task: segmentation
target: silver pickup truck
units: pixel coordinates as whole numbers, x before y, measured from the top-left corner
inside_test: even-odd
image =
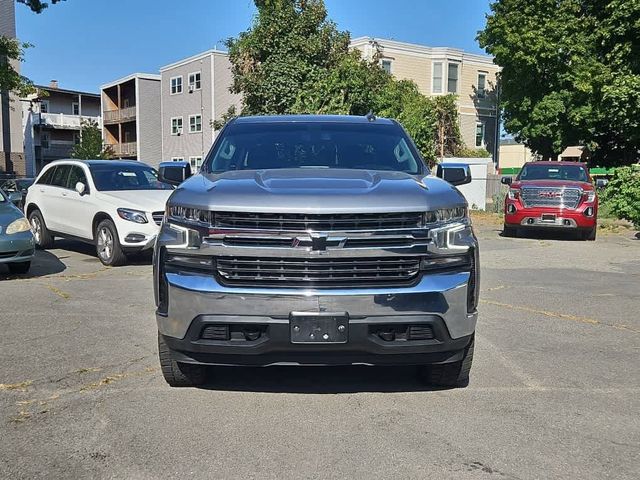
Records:
[[[468,166],[451,164],[438,166],[438,177],[431,175],[411,139],[398,122],[371,116],[266,116],[238,118],[228,123],[218,136],[197,175],[191,176],[188,164],[166,162],[160,166],[160,179],[180,186],[170,196],[154,256],[154,280],[160,363],[164,377],[171,386],[192,386],[207,382],[209,365],[417,365],[427,383],[446,386],[466,386],[472,361],[479,286],[478,247],[463,195],[453,186],[471,182]]]

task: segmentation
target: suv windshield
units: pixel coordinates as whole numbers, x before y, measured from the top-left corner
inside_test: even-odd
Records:
[[[91,165],[90,170],[97,190],[102,191],[145,190],[169,190],[174,188],[165,183],[159,181],[157,172],[153,168],[143,165],[115,165],[102,164],[100,165]]]
[[[400,127],[394,124],[371,124],[312,122],[281,122],[267,123],[258,122],[254,123],[231,124],[224,130],[223,137],[209,155],[205,164],[206,171],[217,173],[235,170],[279,169],[290,168],[318,168],[361,169],[405,172],[411,174],[420,174],[423,170],[423,164],[411,141]]]
[[[529,164],[524,166],[518,178],[520,180],[568,180],[573,181],[588,182],[588,176],[583,166],[579,165],[543,165]]]

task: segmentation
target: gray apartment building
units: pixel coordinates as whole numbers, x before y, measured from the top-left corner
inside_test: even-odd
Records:
[[[496,84],[500,68],[490,56],[473,54],[457,49],[445,47],[432,47],[379,38],[361,37],[351,41],[351,48],[360,50],[365,58],[372,58],[377,52],[380,56],[380,65],[397,78],[413,80],[423,94],[430,96],[453,94],[457,96],[457,102],[461,135],[462,139],[468,148],[483,148],[491,152],[495,161],[498,157],[499,146],[496,141],[498,129]]]
[[[53,80],[48,86],[36,85],[38,93],[22,100],[22,127],[24,134],[24,150],[26,174],[32,176],[40,172],[43,166],[53,160],[64,158],[69,158],[74,145],[80,142],[81,136],[81,125],[83,120],[92,121],[102,127],[100,98],[99,94],[60,88],[57,81]]]
[[[21,114],[22,108],[18,97],[6,91],[0,91],[0,172],[14,172],[21,175],[26,174],[26,166],[24,160]],[[15,12],[15,2],[11,0],[0,0],[0,36],[11,38],[16,38]],[[11,62],[14,68],[19,72],[19,62]]]
[[[111,146],[117,158],[139,160],[156,167],[162,160],[161,107],[161,75],[137,73],[127,76],[101,86],[101,102],[103,125],[103,139],[105,144]]]
[[[211,121],[220,118],[232,104],[240,107],[240,96],[231,94],[228,89],[232,81],[231,68],[227,53],[215,50],[207,51],[165,66],[160,69],[161,78],[162,116],[162,158],[166,161],[189,161],[194,169],[199,168],[215,137],[216,133],[211,126]]]

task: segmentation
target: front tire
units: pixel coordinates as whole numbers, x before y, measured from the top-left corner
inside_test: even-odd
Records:
[[[162,373],[165,380],[171,387],[196,387],[205,383],[206,379],[206,367],[200,365],[196,365],[177,362],[172,358],[170,350],[160,333],[158,333],[158,345],[159,357]]]
[[[587,230],[582,233],[582,239],[585,240],[590,241],[594,241],[596,240],[597,232],[597,227],[595,226],[592,228]]]
[[[29,270],[31,265],[31,261],[26,261],[28,262],[23,262],[9,263],[8,266],[10,273],[15,274],[26,274]]]
[[[38,210],[34,210],[29,215],[29,222],[31,226],[37,248],[45,250],[52,247],[54,242],[54,238],[48,230],[46,224],[40,211]]]
[[[503,237],[517,237],[518,231],[516,227],[509,226],[505,223],[503,226]]]
[[[437,386],[458,388],[467,386],[469,382],[469,376],[473,360],[474,346],[474,337],[472,337],[470,343],[465,349],[464,358],[460,361],[451,363],[428,365],[421,367],[421,375],[424,381],[431,385]]]
[[[123,251],[119,241],[117,230],[114,224],[111,220],[107,219],[100,222],[97,227],[94,235],[95,239],[97,255],[102,264],[106,266],[120,266],[125,264],[127,259]]]

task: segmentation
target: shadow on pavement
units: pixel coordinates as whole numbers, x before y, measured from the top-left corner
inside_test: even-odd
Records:
[[[442,390],[442,388],[434,387],[424,384],[419,377],[416,367],[408,366],[387,367],[353,366],[310,367],[294,366],[276,366],[272,367],[211,367],[209,371],[210,383],[200,389],[206,390],[281,393],[336,394],[341,393],[378,392],[413,392]]]
[[[100,262],[97,256],[96,247],[92,244],[79,241],[64,239],[56,239],[52,248],[53,249],[59,249],[77,253],[90,257],[83,260],[85,262],[100,264]],[[147,251],[135,254],[128,255],[128,265],[151,265],[153,249]],[[60,258],[62,259],[67,258],[61,253]]]
[[[580,237],[579,239],[577,232],[573,231],[567,231],[551,229],[538,229],[540,230],[532,229],[528,229],[525,231],[521,231],[517,237],[506,237],[502,231],[498,230],[500,237],[513,238],[514,240],[521,239],[555,240],[564,241],[584,242]]]
[[[35,257],[32,261],[30,269],[28,273],[19,275],[10,273],[6,265],[0,264],[0,281],[16,279],[35,278],[60,273],[66,270],[67,266],[55,255],[46,251],[37,250]]]

